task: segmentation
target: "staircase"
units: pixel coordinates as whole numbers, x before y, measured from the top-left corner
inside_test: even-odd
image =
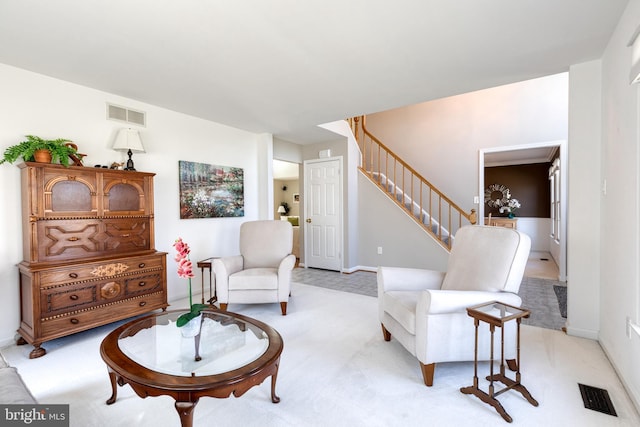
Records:
[[[366,129],[365,116],[349,119],[352,131],[358,143],[362,157],[361,171],[387,195],[390,199],[404,210],[409,216],[446,249],[450,250],[457,231],[461,226],[477,223],[477,215],[474,208],[469,214],[465,212],[445,195],[431,184],[403,160],[394,153]]]

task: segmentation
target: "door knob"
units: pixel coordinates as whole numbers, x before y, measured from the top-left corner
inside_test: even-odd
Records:
[[[311,218],[307,218],[306,221],[307,223],[311,223],[312,222]]]

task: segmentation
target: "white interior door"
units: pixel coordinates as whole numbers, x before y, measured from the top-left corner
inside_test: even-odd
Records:
[[[341,256],[342,234],[341,219],[342,215],[341,190],[342,186],[341,171],[341,158],[326,159],[309,161],[304,162],[305,190],[304,194],[305,208],[305,266],[310,267],[341,271]]]

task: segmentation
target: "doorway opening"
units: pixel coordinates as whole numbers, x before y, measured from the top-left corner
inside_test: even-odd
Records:
[[[273,159],[273,193],[274,219],[287,220],[291,222],[293,227],[293,245],[292,252],[296,257],[296,266],[300,263],[303,236],[301,232],[300,216],[302,211],[300,203],[301,197],[300,176],[300,171],[301,165],[297,163]]]
[[[528,165],[539,163],[546,163],[550,165],[548,173],[549,178],[548,182],[550,195],[548,217],[542,218],[525,218],[519,219],[519,229],[529,235],[532,239],[532,250],[534,254],[538,252],[551,254],[558,267],[558,281],[565,282],[567,277],[566,264],[567,231],[566,222],[567,196],[567,141],[562,140],[529,144],[525,145],[489,148],[480,150],[479,161],[479,190],[480,198],[478,206],[479,219],[487,216],[488,210],[483,198],[488,185],[496,184],[491,182],[485,182],[485,173],[488,167]]]

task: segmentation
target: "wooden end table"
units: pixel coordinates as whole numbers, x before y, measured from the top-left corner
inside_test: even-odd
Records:
[[[212,266],[213,260],[220,257],[211,257],[197,262],[197,267],[201,269],[201,294],[202,298],[201,303],[204,304],[204,293],[205,279],[204,270],[208,268],[209,276],[209,294],[210,298],[206,301],[212,305],[217,301],[217,297],[215,283],[215,277],[212,273]]]
[[[100,353],[107,366],[113,393],[106,403],[113,404],[117,397],[117,387],[128,383],[139,397],[167,395],[173,398],[183,427],[191,427],[193,423],[193,412],[200,397],[228,398],[232,393],[236,398],[271,376],[271,401],[277,404],[281,399],[276,395],[275,388],[283,342],[279,333],[269,326],[257,320],[231,312],[223,312],[213,307],[202,312],[202,322],[192,336],[185,337],[185,331],[174,324],[183,311],[171,311],[149,315],[124,324],[106,336],[100,347]]]
[[[465,394],[473,394],[484,402],[494,407],[506,422],[512,422],[512,418],[496,398],[501,393],[513,389],[520,392],[528,402],[537,407],[538,403],[521,383],[520,362],[520,329],[521,319],[529,317],[530,311],[496,301],[467,308],[468,315],[474,319],[475,329],[474,374],[473,385],[461,388],[460,391]],[[490,359],[490,375],[485,378],[490,382],[488,393],[479,388],[478,377],[478,328],[481,321],[489,324],[491,336]],[[517,352],[515,380],[507,377],[505,371],[504,344],[504,324],[513,320],[517,321]],[[501,328],[501,355],[500,372],[494,375],[494,334],[496,326]],[[505,387],[496,392],[494,388],[494,380],[503,383]]]

